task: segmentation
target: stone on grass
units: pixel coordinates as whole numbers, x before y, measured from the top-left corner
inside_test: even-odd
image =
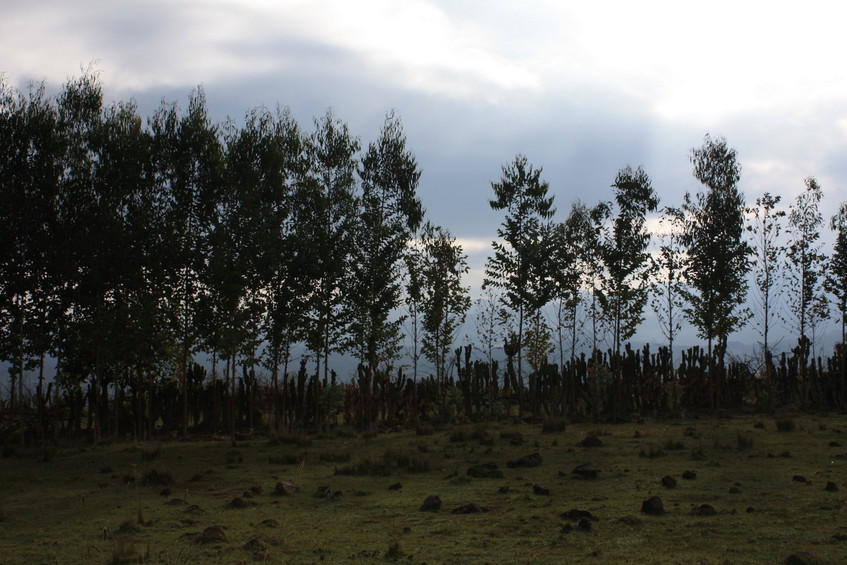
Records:
[[[808,482],[805,476],[797,474],[794,474],[792,478],[793,482],[808,483]]]
[[[450,512],[453,514],[470,514],[483,513],[488,512],[488,508],[486,508],[474,503],[468,503],[455,508]]]
[[[437,512],[441,509],[442,501],[438,495],[429,495],[424,501],[420,509],[422,511]]]
[[[475,478],[503,478],[503,472],[498,467],[496,463],[481,463],[468,468],[466,472],[467,476]]]
[[[400,483],[398,482],[393,484],[388,487],[388,490],[394,491],[401,490],[404,486]]]
[[[340,491],[336,491],[332,490],[329,486],[318,486],[315,496],[319,498],[327,498],[332,500],[336,500],[342,497],[343,493]]]
[[[558,518],[562,519],[574,521],[578,521],[584,519],[592,521],[598,521],[598,519],[587,510],[572,509],[567,511],[560,514]]]
[[[589,461],[577,466],[573,469],[572,473],[577,475],[583,478],[596,479],[598,476],[599,470],[594,468],[592,463]]]
[[[603,443],[597,435],[592,433],[588,435],[578,444],[582,447],[591,448],[600,447],[604,445]]]
[[[644,500],[641,506],[641,511],[646,514],[655,515],[660,515],[664,513],[664,509],[662,501],[658,496],[653,496],[648,499]]]
[[[677,482],[672,476],[668,475],[665,475],[667,476],[662,477],[661,481],[660,481],[663,486],[667,488],[673,488],[676,486]]]
[[[824,488],[825,491],[834,492],[835,492],[839,490],[837,484],[829,480]]]
[[[539,484],[533,484],[533,490],[534,494],[538,496],[550,496],[550,489]]]
[[[213,543],[227,540],[226,539],[226,535],[222,526],[211,526],[204,529],[202,533],[197,538],[198,543]]]
[[[695,471],[689,470],[685,470],[682,474],[682,479],[687,480],[693,480],[697,478],[697,474]]]
[[[541,465],[543,459],[538,451],[533,453],[519,458],[520,459],[509,461],[507,463],[507,467],[512,468],[520,468],[535,467]]]
[[[276,495],[288,496],[293,495],[300,489],[293,483],[284,481],[276,482],[274,493]]]
[[[702,505],[695,506],[692,510],[692,514],[698,516],[712,516],[716,514],[715,508],[708,504],[700,504]]]

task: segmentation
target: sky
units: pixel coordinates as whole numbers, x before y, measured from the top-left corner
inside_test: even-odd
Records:
[[[741,187],[750,203],[767,190],[790,202],[802,191],[805,177],[816,176],[824,192],[823,212],[828,218],[847,195],[847,73],[845,69],[847,4],[813,0],[789,3],[724,0],[696,3],[673,1],[425,0],[5,0],[0,25],[0,72],[7,84],[23,90],[30,81],[44,81],[55,90],[90,66],[100,75],[107,101],[135,99],[142,114],[148,117],[164,98],[186,106],[191,89],[202,84],[214,120],[239,119],[253,107],[285,105],[305,130],[330,107],[365,144],[376,138],[387,111],[396,110],[423,174],[418,191],[430,220],[452,231],[470,257],[472,292],[477,294],[485,259],[502,217],[488,207],[492,183],[518,153],[525,154],[549,184],[562,220],[577,198],[589,205],[613,198],[610,186],[621,167],[643,165],[664,205],[679,206],[685,193],[701,190],[691,173],[690,150],[702,144],[704,134],[723,136],[737,150],[742,169]]]

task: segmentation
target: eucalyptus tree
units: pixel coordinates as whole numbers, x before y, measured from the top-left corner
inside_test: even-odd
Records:
[[[659,220],[659,231],[655,234],[659,245],[656,253],[652,259],[653,265],[653,291],[650,304],[656,314],[660,329],[668,342],[668,349],[672,372],[674,369],[674,342],[682,328],[682,314],[684,306],[683,293],[683,271],[685,263],[685,256],[680,242],[684,227],[684,217],[681,210],[674,208],[665,208]]]
[[[810,354],[814,352],[814,341],[810,335],[816,324],[828,316],[826,298],[823,285],[824,281],[826,257],[822,251],[822,245],[819,241],[823,218],[819,208],[823,193],[815,178],[809,176],[805,181],[805,189],[789,208],[787,232],[789,237],[786,253],[785,269],[786,275],[787,301],[792,317],[789,323],[798,334],[798,347],[801,357],[803,375]]]
[[[782,222],[786,215],[785,211],[778,209],[781,197],[766,192],[756,200],[756,206],[746,209],[749,221],[746,229],[750,235],[753,254],[756,295],[756,303],[753,313],[757,331],[762,337],[762,362],[765,368],[765,374],[770,376],[772,369],[771,351],[769,339],[777,313],[781,291],[779,280],[785,251],[780,238],[783,227]]]
[[[599,300],[603,315],[610,327],[614,353],[619,354],[623,342],[631,338],[644,318],[642,314],[648,298],[649,287],[648,283],[651,267],[647,250],[651,237],[645,225],[647,214],[656,211],[658,204],[658,197],[652,187],[649,177],[640,166],[634,170],[628,166],[619,171],[612,186],[615,190],[615,199],[609,210],[616,210],[617,214],[602,230],[600,252],[604,268],[600,281]]]
[[[344,348],[350,322],[347,305],[349,275],[354,250],[359,206],[356,182],[357,156],[361,142],[350,134],[348,126],[328,111],[320,120],[315,120],[315,131],[304,141],[305,167],[300,175],[293,195],[297,221],[296,238],[308,261],[307,279],[313,287],[308,302],[309,312],[306,330],[307,346],[315,354],[316,374],[320,375],[322,365],[325,377],[328,372],[329,355]]]
[[[175,104],[163,102],[151,120],[152,142],[157,191],[162,192],[166,206],[164,211],[166,253],[163,259],[167,264],[166,284],[169,288],[169,295],[164,305],[168,313],[171,334],[179,350],[176,375],[179,383],[182,408],[181,429],[183,435],[187,435],[188,421],[187,371],[190,358],[202,343],[210,328],[203,326],[203,296],[207,291],[203,280],[207,265],[210,241],[220,197],[224,158],[224,153],[218,127],[212,123],[208,115],[205,96],[201,88],[192,92],[187,113],[182,115]]]
[[[517,340],[518,380],[522,384],[522,348],[525,318],[549,302],[554,292],[552,251],[553,245],[552,230],[548,222],[555,212],[552,196],[546,196],[550,185],[541,179],[542,169],[535,169],[524,155],[517,155],[511,163],[502,167],[501,181],[491,184],[495,197],[488,202],[493,210],[505,212],[506,216],[497,231],[499,240],[492,242],[493,255],[489,257],[486,264],[484,285],[502,289],[504,305],[516,312],[518,327],[516,335]]]
[[[403,316],[398,316],[396,310],[401,304],[402,292],[401,276],[403,258],[410,240],[422,222],[424,212],[416,193],[420,175],[417,161],[407,146],[400,119],[389,112],[377,141],[370,143],[359,168],[361,183],[360,205],[350,273],[349,300],[351,324],[348,346],[357,356],[361,363],[373,374],[380,363],[393,360],[398,354]]]
[[[836,298],[836,306],[841,317],[841,345],[847,344],[847,202],[843,202],[830,220],[830,229],[835,232],[835,237],[832,254],[829,260],[825,281],[825,289]]]
[[[0,360],[9,362],[11,408],[15,410],[17,399],[21,397],[23,372],[37,366],[42,367],[43,355],[56,345],[57,291],[62,285],[57,273],[61,252],[55,245],[57,233],[57,203],[61,166],[62,140],[58,133],[56,107],[46,95],[44,84],[31,86],[26,94],[11,88],[0,78],[0,193],[4,203],[0,208],[0,290]]]
[[[711,387],[711,404],[714,408],[718,400],[718,383],[714,368],[715,356],[723,366],[728,335],[743,326],[749,316],[748,310],[744,305],[748,287],[747,278],[750,250],[744,238],[744,199],[738,188],[741,168],[735,150],[729,147],[725,139],[713,139],[706,134],[702,147],[693,149],[691,155],[694,176],[706,187],[706,192],[700,192],[693,196],[687,192],[682,208],[685,215],[685,226],[682,241],[688,260],[684,271],[687,284],[684,290],[687,304],[685,314],[696,329],[699,336],[707,341]]]
[[[462,277],[468,272],[467,257],[463,252],[461,247],[447,230],[428,223],[424,226],[421,236],[421,243],[423,254],[420,274],[421,278],[421,309],[424,334],[422,352],[435,367],[437,379],[446,377],[446,362],[451,352],[457,332],[464,322],[471,303],[468,293],[470,288],[462,285]]]

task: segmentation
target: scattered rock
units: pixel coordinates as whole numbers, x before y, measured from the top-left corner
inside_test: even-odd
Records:
[[[193,504],[188,506],[185,510],[186,513],[189,513],[195,515],[200,515],[205,513],[205,510],[199,506],[195,504]]]
[[[343,493],[340,491],[336,491],[332,490],[329,486],[319,486],[315,495],[316,497],[321,498],[326,498],[336,500],[342,497]]]
[[[795,482],[808,483],[808,481],[805,476],[801,475],[794,475],[791,479]]]
[[[451,511],[452,514],[469,514],[484,513],[490,511],[486,508],[474,503],[469,503],[460,506],[456,508]]]
[[[388,487],[388,490],[394,491],[401,490],[404,486],[400,483],[398,482],[393,484]]]
[[[571,509],[559,515],[560,519],[575,521],[586,519],[592,521],[598,521],[598,519],[588,511],[584,510],[576,509]]]
[[[254,485],[249,488],[250,492],[257,495],[261,495],[263,491],[262,487],[258,485]]]
[[[829,447],[841,447],[841,445],[839,442],[835,441],[832,441],[828,443]]]
[[[624,515],[617,520],[629,526],[635,526],[640,524],[642,522],[637,518],[630,515]]]
[[[199,482],[203,480],[204,476],[200,473],[196,473],[188,480],[191,482]]]
[[[101,468],[101,473],[108,474],[113,472],[113,468],[110,466],[105,466]]]
[[[831,481],[828,481],[824,489],[825,491],[834,492],[835,492],[839,490],[837,484]]]
[[[169,487],[165,487],[159,492],[160,496],[171,496],[172,494],[172,489]]]
[[[183,499],[179,498],[172,498],[172,499],[166,502],[165,504],[175,506],[186,506],[187,502]]]
[[[533,484],[533,490],[534,494],[538,496],[550,496],[550,489],[539,484]]]
[[[664,509],[662,501],[658,496],[654,496],[642,502],[641,511],[644,513],[652,515],[660,515],[664,513]]]
[[[198,543],[212,543],[224,541],[226,540],[226,535],[222,526],[211,526],[204,529],[202,533],[197,538]]]
[[[578,529],[582,531],[590,531],[592,527],[591,521],[585,518],[581,518],[577,523],[577,529]]]
[[[689,470],[685,470],[682,474],[682,479],[687,480],[693,480],[697,478],[697,474],[695,471]]]
[[[420,506],[420,511],[424,511],[437,512],[441,509],[442,502],[439,496],[435,495],[429,495],[424,501],[421,507]]]
[[[512,468],[520,468],[535,467],[541,465],[542,461],[542,458],[539,452],[534,452],[534,453],[524,456],[516,460],[510,461],[507,462],[507,467]]]
[[[503,478],[503,473],[495,463],[481,463],[468,468],[466,472],[467,476],[477,478]]]
[[[740,494],[741,490],[737,487],[734,486],[729,489],[729,494]]]
[[[586,436],[579,444],[581,447],[592,448],[600,447],[604,445],[603,443],[597,435],[592,433]]]
[[[256,506],[256,503],[251,501],[246,501],[240,497],[236,497],[230,501],[226,506],[227,508],[234,509],[242,509],[247,508],[252,506]]]
[[[276,483],[274,493],[275,495],[290,496],[295,494],[299,489],[296,485],[290,482],[282,481]]]
[[[244,550],[251,551],[262,551],[262,552],[267,550],[267,546],[263,542],[257,538],[253,538],[247,542],[242,546]]]
[[[506,485],[498,487],[498,492],[501,494],[507,494],[513,490],[512,488]]]
[[[831,562],[821,558],[806,551],[798,551],[788,556],[785,561],[785,565],[827,565]]]
[[[599,470],[594,468],[591,462],[589,461],[575,467],[571,472],[583,478],[596,479],[598,476]]]
[[[717,513],[714,507],[708,504],[700,504],[702,505],[695,506],[692,510],[692,514],[698,516],[712,516]]]
[[[142,531],[141,526],[134,522],[129,520],[127,520],[120,525],[117,530],[117,534],[136,534]]]
[[[269,528],[279,528],[279,521],[273,518],[269,518],[264,520],[258,524],[259,526]]]
[[[661,484],[666,488],[673,488],[676,486],[677,482],[672,476],[668,475],[665,475],[661,480]]]

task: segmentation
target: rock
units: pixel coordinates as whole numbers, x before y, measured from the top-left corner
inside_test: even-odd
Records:
[[[189,480],[191,482],[199,482],[203,480],[204,478],[203,474],[197,473],[192,476]]]
[[[340,498],[344,494],[340,491],[336,491],[332,490],[329,486],[319,486],[315,495],[316,497],[321,498],[327,498],[332,500],[336,500]]]
[[[581,518],[577,523],[577,529],[578,529],[582,531],[590,531],[592,527],[591,521],[585,518]]]
[[[402,484],[398,482],[393,484],[388,487],[388,490],[395,491],[400,490],[404,487],[403,486]]]
[[[827,565],[832,562],[823,559],[806,551],[798,551],[788,556],[785,561],[785,565]]]
[[[187,503],[184,499],[178,498],[172,498],[172,499],[166,502],[165,504],[175,506],[183,506],[187,505]]]
[[[211,526],[204,529],[202,533],[197,538],[198,543],[212,543],[224,541],[226,540],[226,536],[224,530],[221,526]]]
[[[507,486],[502,486],[498,488],[498,492],[501,494],[507,494],[512,491],[511,487]]]
[[[258,525],[262,527],[271,528],[278,528],[279,526],[279,521],[273,518],[268,518],[259,523]]]
[[[538,484],[534,484],[533,487],[533,491],[535,495],[540,496],[549,496],[550,494],[550,490],[542,485]]]
[[[661,479],[661,483],[664,487],[669,488],[673,488],[676,486],[677,482],[672,476],[668,475],[666,475]]]
[[[791,479],[795,482],[808,483],[808,482],[805,476],[801,475],[794,475]]]
[[[729,494],[740,494],[741,490],[737,487],[734,486],[729,489]]]
[[[693,480],[697,478],[697,474],[695,471],[689,470],[685,470],[682,474],[682,479],[687,480]]]
[[[642,502],[641,511],[644,513],[652,515],[660,515],[664,513],[664,509],[662,501],[658,496],[654,496]]]
[[[437,512],[441,509],[442,502],[439,496],[435,495],[429,495],[424,501],[421,507],[420,506],[420,511],[424,511]]]
[[[617,520],[629,526],[635,526],[641,523],[639,519],[633,516],[629,515],[624,515]]]
[[[227,508],[236,509],[243,509],[251,506],[255,506],[256,504],[255,502],[247,501],[239,497],[236,497],[227,504]],[[173,500],[179,500],[178,498]]]
[[[702,504],[698,506],[695,506],[692,510],[692,514],[698,516],[712,516],[717,513],[714,507],[708,504]]]
[[[165,487],[159,492],[160,496],[171,496],[172,494],[172,489],[169,487]]]
[[[577,475],[583,478],[596,479],[598,476],[599,470],[594,468],[590,461],[577,466],[573,469],[572,473]]]
[[[604,445],[603,443],[597,435],[592,433],[586,436],[579,444],[581,447],[592,448],[600,447]]]
[[[534,452],[534,453],[524,456],[516,460],[510,461],[507,462],[507,467],[512,468],[520,468],[535,467],[541,465],[542,461],[542,458],[539,452]]]
[[[250,492],[257,495],[261,495],[263,491],[262,487],[258,485],[254,485],[249,488]]]
[[[290,496],[295,494],[299,489],[296,485],[290,482],[282,481],[276,483],[274,493],[275,495]]]
[[[477,478],[503,478],[503,473],[495,463],[484,463],[482,464],[478,464],[468,468],[466,472],[467,476]]]
[[[841,445],[839,442],[835,441],[831,441],[830,443],[829,441],[829,447],[841,447]]]
[[[477,504],[473,503],[469,503],[460,506],[456,508],[451,511],[452,514],[470,514],[483,513],[488,512],[488,508],[482,507]]]
[[[578,521],[584,519],[592,521],[598,521],[598,518],[592,515],[589,511],[577,509],[572,509],[559,515],[559,518],[562,519],[574,521]]]
[[[242,546],[244,550],[253,551],[264,551],[268,548],[262,541],[257,538],[253,538],[247,542]]]
[[[199,506],[195,504],[193,504],[188,506],[185,510],[185,512],[191,514],[196,515],[200,515],[205,513],[205,510]]]
[[[837,484],[831,481],[828,481],[824,489],[825,491],[834,492],[835,492],[839,490]]]

